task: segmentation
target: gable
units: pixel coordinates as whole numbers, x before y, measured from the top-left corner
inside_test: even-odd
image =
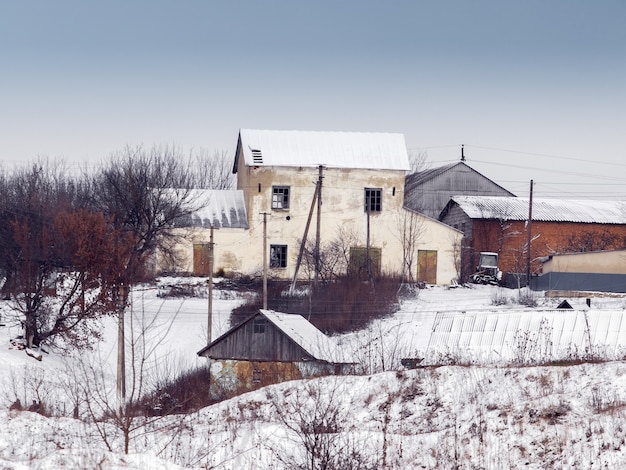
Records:
[[[277,312],[269,310],[261,310],[243,322],[232,328],[199,352],[198,355],[209,357],[213,359],[227,359],[257,361],[295,362],[304,361],[319,360],[331,363],[352,362],[346,360],[337,344],[300,315]]]
[[[315,167],[322,165],[328,168],[354,168],[380,170],[393,170],[408,171],[410,167],[404,136],[396,133],[336,132],[302,131],[284,131],[241,129],[239,136],[233,171],[237,172],[239,159],[243,158],[247,166]]]
[[[453,196],[464,195],[514,196],[513,194],[499,185],[475,170],[465,163],[461,161],[455,163],[413,174],[406,176],[404,204],[408,207],[434,218],[439,218],[440,213]]]

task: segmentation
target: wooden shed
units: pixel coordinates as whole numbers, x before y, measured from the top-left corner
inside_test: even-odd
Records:
[[[201,350],[197,355],[210,358],[211,395],[217,398],[252,390],[268,384],[315,376],[333,374],[337,375],[351,373],[354,369],[354,363],[332,338],[325,335],[302,316],[266,310],[261,310],[228,331]]]

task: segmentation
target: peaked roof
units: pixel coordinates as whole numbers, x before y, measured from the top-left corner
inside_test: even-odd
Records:
[[[395,133],[337,132],[304,131],[290,130],[286,131],[241,129],[239,133],[239,138],[233,171],[237,173],[237,164],[241,153],[247,166],[269,166],[314,167],[321,165],[331,168],[355,168],[381,170],[397,170],[408,171],[410,167],[404,135]]]
[[[479,175],[486,180],[490,181],[494,185],[500,188],[505,192],[513,196],[515,195],[473,168],[464,161],[458,161],[446,165],[421,171],[407,175],[406,181],[407,189],[412,189],[441,175],[457,167],[463,167],[469,170],[473,173]]]
[[[626,202],[622,201],[544,199],[533,198],[532,213],[532,221],[613,224],[626,224]],[[470,218],[477,219],[528,220],[529,211],[529,198],[517,197],[470,196],[454,196],[442,212],[440,219],[443,218],[452,205],[457,204]]]
[[[242,325],[258,315],[262,315],[288,337],[304,350],[308,354],[318,360],[322,360],[331,363],[351,363],[355,362],[340,347],[333,339],[327,336],[308,321],[300,315],[292,314],[260,309],[258,313],[232,328],[197,353],[201,355],[213,345],[217,343],[237,329]]]
[[[190,191],[190,200],[197,209],[188,217],[183,218],[177,221],[176,225],[180,227],[199,227],[230,228],[248,228],[248,223],[244,197],[242,190],[217,190],[195,189]]]

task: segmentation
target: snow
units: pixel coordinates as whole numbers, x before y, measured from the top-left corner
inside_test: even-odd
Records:
[[[562,299],[537,298],[539,306],[531,309],[510,302],[494,304],[494,299],[516,297],[519,292],[490,286],[426,289],[405,300],[393,316],[375,322],[366,330],[333,338],[369,367],[369,375],[319,378],[277,384],[224,401],[185,416],[170,416],[147,423],[131,441],[128,455],[124,455],[120,432],[105,422],[112,449],[107,448],[94,423],[63,417],[46,417],[34,412],[8,410],[17,395],[26,406],[36,389],[44,403],[54,404],[61,415],[72,416],[60,385],[71,383],[71,360],[52,350],[43,353],[42,362],[29,357],[9,340],[20,332],[6,305],[1,306],[4,327],[0,327],[0,399],[0,468],[14,469],[101,468],[109,469],[254,468],[292,469],[307,457],[302,440],[313,434],[329,447],[329,455],[343,459],[343,468],[409,468],[562,469],[625,468],[626,462],[626,363],[621,356],[607,362],[512,366],[507,360],[485,364],[467,361],[459,354],[447,355],[448,365],[401,370],[397,364],[402,357],[425,357],[438,319],[474,316],[473,324],[488,318],[511,316],[534,318],[612,318],[597,324],[614,325],[626,306],[626,297],[594,297],[591,308],[586,308],[585,299],[568,298],[575,310],[564,312],[553,311]],[[148,287],[133,291],[132,320],[126,325],[145,332],[156,365],[190,367],[205,361],[195,355],[207,342],[207,297],[182,298],[158,297],[164,290]],[[229,311],[241,302],[241,296],[217,286],[214,290],[213,338],[227,331]],[[113,318],[103,320],[104,336],[96,351],[81,355],[102,358],[108,381],[114,377],[117,326]],[[484,343],[484,338],[466,342],[467,350]],[[318,418],[317,426],[301,433],[304,425]],[[606,326],[604,331],[618,331],[621,338],[621,328]]]
[[[326,336],[312,324],[300,315],[278,312],[271,310],[261,310],[262,314],[286,335],[292,339],[308,353],[315,358],[332,363],[350,363],[354,362],[344,350],[336,344],[333,338]]]
[[[626,202],[620,201],[579,200],[557,199],[547,199],[533,198],[532,219],[537,221],[609,224],[626,224]],[[453,196],[452,200],[472,219],[496,219],[524,221],[528,219],[529,211],[529,198],[519,197],[493,196]]]
[[[240,129],[241,149],[247,166],[255,166],[317,167],[322,164],[328,168],[352,168],[382,170],[400,170],[405,171],[410,169],[404,134],[361,132],[334,132],[283,130],[264,130]]]

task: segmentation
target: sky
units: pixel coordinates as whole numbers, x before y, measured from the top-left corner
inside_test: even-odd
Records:
[[[234,152],[239,128],[291,130],[390,132],[404,133],[410,154],[423,155],[430,168],[459,160],[462,146],[469,165],[519,196],[527,196],[533,179],[535,197],[626,199],[626,4],[623,0],[587,1],[575,0],[477,1],[453,0],[425,1],[325,0],[311,1],[114,0],[106,2],[71,0],[15,2],[0,0],[0,160],[5,168],[47,157],[63,159],[72,165],[95,166],[126,145],[174,145],[186,151]]]

